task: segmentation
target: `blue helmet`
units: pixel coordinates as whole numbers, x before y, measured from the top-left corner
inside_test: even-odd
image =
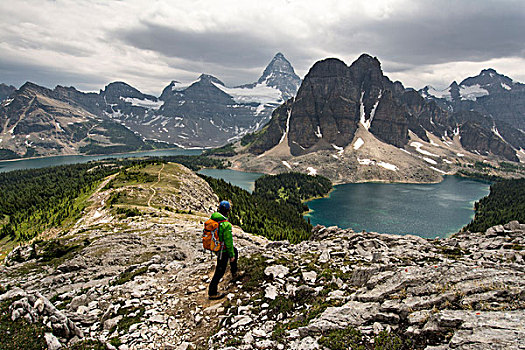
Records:
[[[224,200],[220,202],[219,207],[219,211],[222,212],[228,212],[230,210],[231,206],[229,202],[225,200]]]

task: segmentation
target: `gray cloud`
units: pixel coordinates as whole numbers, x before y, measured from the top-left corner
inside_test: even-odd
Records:
[[[0,72],[1,82],[13,85],[18,88],[28,80],[35,83],[52,89],[57,85],[73,85],[78,89],[85,91],[97,91],[108,82],[102,77],[90,75],[85,75],[74,72],[70,72],[52,68],[45,66],[7,60],[0,57]]]
[[[270,38],[259,37],[247,32],[197,32],[189,30],[181,30],[149,23],[145,23],[139,27],[120,30],[110,35],[134,47],[145,50],[151,50],[168,57],[176,57],[191,61],[192,65],[211,64],[227,67],[249,68],[263,65],[268,54],[274,52],[274,44]]]
[[[401,64],[423,65],[444,63],[452,61],[470,61],[479,62],[497,58],[513,56],[521,57],[525,56],[525,42],[522,37],[525,32],[525,7],[521,1],[469,1],[418,2],[425,5],[413,13],[400,14],[387,20],[369,21],[362,27],[356,27],[350,23],[339,23],[334,26],[334,31],[340,34],[329,44],[343,50],[349,47],[365,51],[369,50],[385,59]],[[360,35],[346,35],[344,33],[356,33]]]
[[[160,91],[172,78],[186,83],[197,78],[200,73],[213,74],[230,86],[256,81],[273,55],[282,51],[302,77],[316,61],[328,57],[337,57],[349,64],[363,52],[379,57],[385,71],[409,86],[420,87],[428,83],[449,84],[452,79],[461,80],[468,74],[477,74],[481,68],[487,68],[498,60],[506,75],[519,80],[525,61],[525,42],[521,37],[525,30],[525,7],[522,0],[454,0],[427,1],[411,0],[359,1],[293,2],[270,0],[262,5],[250,2],[217,6],[217,2],[159,1],[154,4],[131,0],[127,2],[106,1],[90,6],[74,1],[57,4],[43,3],[36,9],[32,0],[22,0],[8,6],[0,4],[0,81],[17,85],[29,80],[52,87],[57,84],[72,85],[84,90],[98,90],[111,79],[123,80],[149,93]]]

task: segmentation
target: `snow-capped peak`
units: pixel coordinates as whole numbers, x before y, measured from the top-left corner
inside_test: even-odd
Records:
[[[268,65],[259,79],[254,85],[259,84],[263,84],[278,89],[282,94],[283,100],[286,100],[291,97],[294,97],[301,83],[301,79],[296,74],[293,67],[281,52],[276,54]]]

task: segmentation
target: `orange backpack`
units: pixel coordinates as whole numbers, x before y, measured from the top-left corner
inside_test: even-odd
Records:
[[[220,251],[222,249],[223,245],[219,238],[219,231],[220,223],[227,221],[228,220],[216,221],[212,219],[208,219],[204,224],[204,227],[202,239],[204,249],[214,252]]]

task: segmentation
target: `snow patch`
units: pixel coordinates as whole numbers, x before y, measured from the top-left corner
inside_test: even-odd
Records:
[[[147,99],[129,98],[130,97],[127,98],[119,97],[126,102],[131,103],[133,107],[134,106],[140,107],[148,109],[158,110],[164,103],[163,101],[155,101]]]
[[[462,100],[467,100],[476,101],[477,98],[484,96],[489,95],[489,93],[486,89],[480,88],[482,87],[478,84],[474,84],[476,85],[466,86],[460,86],[460,95]]]
[[[402,148],[399,148],[400,150],[410,155],[412,155],[410,152]]]
[[[448,164],[453,164],[453,162],[447,159],[443,159],[443,163],[444,162]]]
[[[438,98],[443,98],[449,101],[453,100],[452,99],[450,89],[450,87],[447,88],[442,90],[435,89],[434,87],[430,86],[428,86],[427,92],[428,90],[428,95],[431,96]]]
[[[364,165],[370,165],[375,163],[375,161],[368,159],[363,159],[357,158],[357,159],[359,163],[359,164]]]
[[[459,157],[464,157],[464,154],[462,153],[457,153],[456,155]]]
[[[282,102],[281,91],[275,88],[269,86],[264,83],[255,85],[255,87],[251,88],[229,88],[217,83],[213,82],[211,83],[224,92],[229,95],[234,99],[236,103],[246,104],[251,103],[256,103],[264,105],[269,103],[273,104]]]
[[[429,168],[440,173],[445,174],[447,173],[444,171],[431,166]]]
[[[337,153],[340,155],[342,155],[344,152],[344,148],[342,147],[340,147],[334,144],[332,144],[332,147],[338,151]]]
[[[289,131],[289,126],[291,114],[292,110],[290,109],[288,112],[288,114],[286,124],[286,129],[281,138],[279,142],[279,144],[283,142],[285,138]]]
[[[492,128],[492,132],[501,139],[504,140],[500,133],[499,132],[495,125]]]
[[[369,121],[369,125],[371,125],[371,123],[374,118],[376,110],[382,96],[382,90],[380,90],[379,95],[378,94],[377,100],[372,109],[370,115]]]
[[[8,106],[14,99],[6,99],[4,102],[4,106]]]
[[[377,163],[377,165],[384,168],[392,171],[396,171],[398,170],[397,166],[396,166],[392,164],[380,161],[380,162]]]
[[[335,154],[332,154],[331,156],[336,159],[339,159],[339,156]]]
[[[423,157],[423,160],[431,164],[436,165],[437,165],[437,162],[435,160],[425,157]]]
[[[284,165],[291,170],[292,168],[290,164],[286,161],[282,161],[283,166]]]
[[[411,142],[410,145],[416,149],[416,151],[420,153],[428,156],[439,157],[439,155],[437,155],[422,149],[421,147],[424,146],[419,142]]]
[[[319,124],[317,127],[317,130],[315,134],[318,138],[322,138],[323,135],[322,135]]]
[[[156,117],[147,122],[142,124],[143,125],[148,125],[148,126],[160,119],[163,116],[162,115],[156,116],[154,116]]]
[[[315,168],[311,167],[307,167],[308,173],[308,175],[313,176],[317,175],[317,170]]]
[[[364,142],[362,139],[362,138],[359,137],[355,142],[353,146],[354,150],[358,150],[359,148],[363,146]]]
[[[506,90],[511,90],[511,87],[506,84],[502,83],[501,84],[502,88],[504,88]]]
[[[366,121],[365,111],[365,107],[363,103],[364,90],[361,94],[360,101],[360,123],[364,126],[366,130],[369,130],[371,124],[371,120]]]

